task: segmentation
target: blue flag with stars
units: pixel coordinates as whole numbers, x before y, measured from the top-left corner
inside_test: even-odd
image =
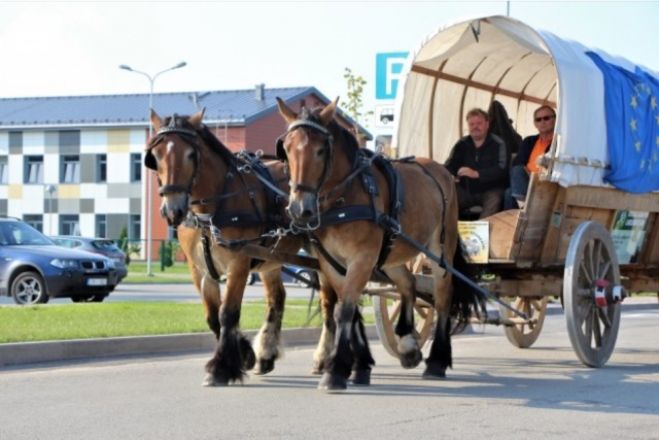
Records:
[[[610,161],[610,169],[604,179],[617,188],[634,193],[643,193],[659,190],[659,110],[657,101],[659,97],[659,79],[637,67],[635,73],[605,61],[594,52],[586,52],[603,74],[605,91],[605,106],[608,146]]]

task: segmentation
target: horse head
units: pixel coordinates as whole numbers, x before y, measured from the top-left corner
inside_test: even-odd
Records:
[[[287,161],[290,178],[290,193],[287,211],[295,225],[303,229],[313,229],[319,225],[320,219],[320,193],[327,184],[330,176],[334,149],[335,135],[338,126],[334,121],[338,102],[338,98],[326,106],[309,111],[304,107],[299,115],[289,108],[281,99],[277,98],[279,112],[288,125],[287,133],[279,140],[277,147],[277,156]]]
[[[191,195],[200,177],[200,164],[205,160],[201,157],[204,153],[202,131],[204,127],[202,123],[204,111],[202,110],[190,116],[182,116],[174,115],[163,119],[152,109],[150,118],[156,133],[149,143],[145,155],[145,166],[155,171],[157,175],[159,184],[159,193],[162,199],[161,214],[173,227],[179,225],[188,213]]]

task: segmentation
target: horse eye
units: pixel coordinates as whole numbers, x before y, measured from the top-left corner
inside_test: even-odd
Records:
[[[196,159],[196,155],[194,151],[188,152],[187,159],[193,161]]]
[[[325,152],[325,148],[321,148],[317,150],[316,155],[320,157],[320,156],[324,156]]]

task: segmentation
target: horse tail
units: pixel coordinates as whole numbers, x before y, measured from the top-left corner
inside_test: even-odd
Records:
[[[486,299],[474,288],[457,277],[453,275],[452,280],[453,293],[451,303],[450,315],[454,320],[453,333],[458,333],[462,331],[469,322],[471,317],[476,317],[480,319],[482,316],[486,316]],[[464,257],[458,242],[454,258],[454,268],[464,275],[473,280],[475,277],[477,269],[473,264],[469,264]]]

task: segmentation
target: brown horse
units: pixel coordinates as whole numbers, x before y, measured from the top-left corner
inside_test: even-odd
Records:
[[[245,170],[237,159],[210,131],[202,122],[203,111],[188,117],[174,115],[163,120],[153,111],[150,118],[157,133],[148,145],[145,161],[146,166],[156,171],[160,186],[159,191],[162,198],[161,213],[170,225],[178,227],[178,238],[187,257],[193,281],[202,296],[208,324],[218,340],[214,356],[206,365],[208,374],[204,384],[209,386],[226,384],[244,379],[245,371],[256,365],[258,374],[264,374],[274,369],[274,362],[280,352],[279,344],[285,297],[285,290],[280,277],[281,264],[251,258],[230,245],[243,240],[266,246],[274,246],[274,239],[262,238],[262,234],[278,226],[284,220],[285,197],[279,197],[259,179],[255,169]],[[243,294],[250,271],[258,271],[264,284],[267,305],[265,321],[254,341],[256,354],[238,327]],[[270,174],[272,184],[288,191],[283,163],[271,160],[264,169]],[[278,251],[296,254],[303,242],[300,237],[286,237],[275,243]],[[227,275],[225,294],[221,296],[219,274]]]
[[[354,332],[358,299],[375,270],[383,272],[396,286],[402,297],[402,310],[395,330],[399,338],[398,350],[403,367],[414,368],[422,358],[414,329],[415,278],[405,265],[420,253],[404,236],[422,245],[451,265],[457,244],[457,223],[458,205],[452,176],[443,166],[429,159],[390,162],[359,149],[355,137],[334,120],[338,98],[327,106],[309,111],[304,108],[299,116],[278,99],[279,112],[289,125],[288,131],[277,145],[278,155],[288,163],[290,181],[289,212],[295,228],[307,231],[315,243],[322,273],[337,292],[340,305],[335,312],[337,327],[334,349],[328,359],[319,388],[329,390],[345,389],[352,364],[361,365],[361,378],[369,378],[372,361],[367,342],[356,339]],[[461,297],[465,304],[452,304],[451,276],[436,263],[431,263],[434,282],[434,303],[438,319],[434,340],[426,364],[424,378],[444,377],[446,368],[452,366],[452,359],[449,328],[452,311],[465,311],[467,306],[476,304],[475,298]],[[392,164],[394,171],[388,171],[387,164]]]

